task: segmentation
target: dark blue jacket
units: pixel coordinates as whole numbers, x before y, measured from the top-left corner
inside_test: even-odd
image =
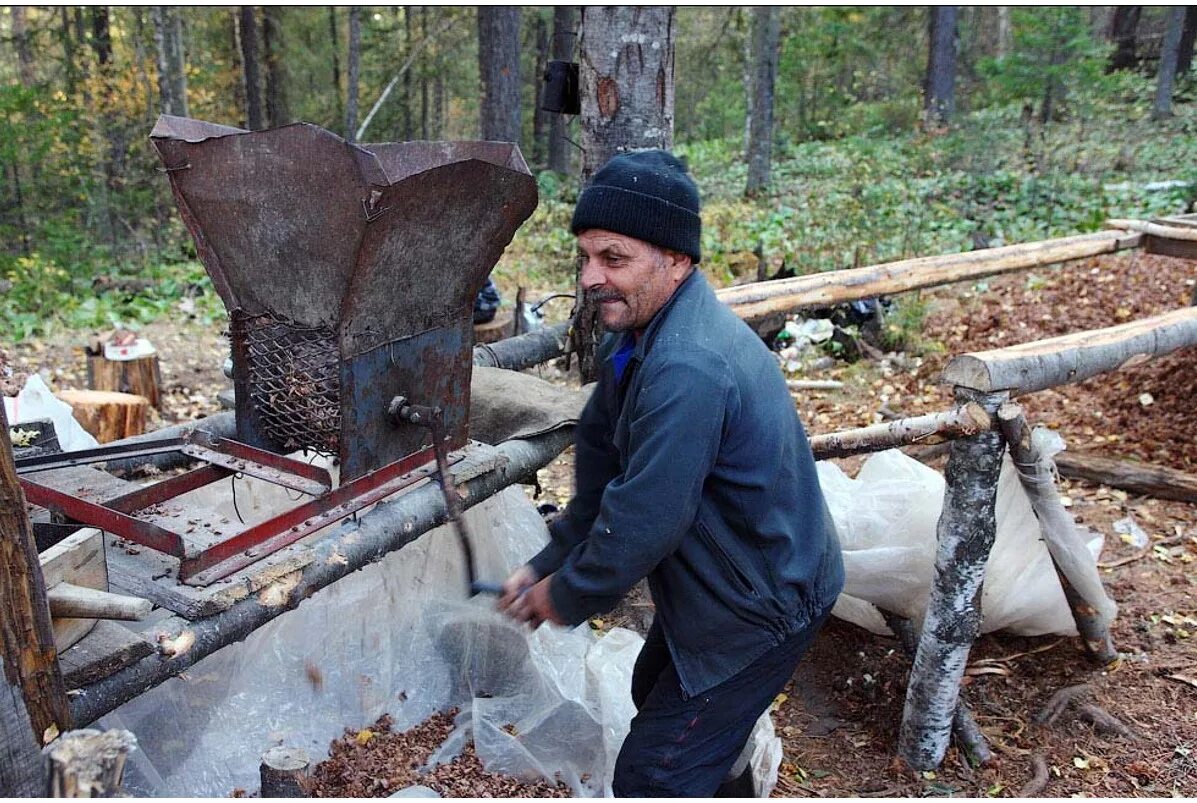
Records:
[[[752,330],[718,299],[701,273],[694,270],[655,317],[637,344],[619,381],[611,357],[627,335],[609,335],[600,354],[601,376],[576,429],[576,496],[550,528],[551,543],[529,563],[541,577],[555,572],[549,591],[556,612],[573,625],[614,607],[634,584],[647,575],[656,610],[686,695],[695,695],[727,679],[830,607],[843,587],[843,565],[834,527],[819,486],[813,456],[776,359]]]

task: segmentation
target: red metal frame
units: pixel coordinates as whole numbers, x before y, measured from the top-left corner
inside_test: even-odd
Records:
[[[195,587],[209,585],[304,537],[337,522],[370,505],[436,474],[435,452],[431,446],[333,489],[327,470],[226,439],[195,433],[190,436],[151,446],[108,447],[49,459],[44,457],[18,462],[18,473],[28,501],[81,524],[97,527],[113,534],[180,559],[179,579]],[[242,473],[312,495],[312,499],[287,512],[237,532],[222,541],[204,547],[180,533],[132,515],[234,474]],[[148,453],[180,451],[207,464],[103,503],[93,501],[32,481],[27,474]],[[462,455],[451,456],[450,463],[459,462]]]

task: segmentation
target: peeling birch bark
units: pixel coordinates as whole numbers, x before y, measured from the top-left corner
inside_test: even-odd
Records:
[[[907,692],[898,748],[899,755],[913,768],[924,770],[938,766],[946,752],[958,703],[961,682],[972,644],[979,631],[981,619],[980,596],[986,563],[996,535],[995,501],[1003,451],[1001,433],[989,431],[953,442],[946,471],[945,501],[937,529],[937,550],[934,579]],[[1005,399],[1005,394],[981,394],[957,387],[956,396],[958,404],[976,402],[992,414]]]

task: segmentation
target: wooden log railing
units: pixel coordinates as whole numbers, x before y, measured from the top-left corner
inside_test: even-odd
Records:
[[[1142,363],[1181,348],[1197,345],[1197,307],[1188,307],[1104,329],[1084,331],[995,350],[958,355],[949,361],[941,374],[944,383],[985,392],[1007,391],[1014,396],[1081,381],[1099,374]]]

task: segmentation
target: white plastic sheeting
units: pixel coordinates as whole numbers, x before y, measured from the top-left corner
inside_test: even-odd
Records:
[[[459,705],[458,728],[434,758],[448,761],[471,735],[487,769],[519,776],[559,776],[580,794],[608,794],[615,760],[633,714],[629,678],[643,639],[631,631],[615,629],[598,639],[587,626],[568,631],[544,626],[532,634],[494,612],[492,598],[465,600],[460,548],[451,530],[440,527],[379,562],[332,585],[248,636],[114,711],[101,724],[132,730],[142,748],[130,757],[127,788],[136,794],[223,797],[237,787],[256,790],[259,755],[276,744],[305,748],[315,762],[326,757],[328,744],[348,727],[365,727],[385,712],[392,715],[396,730],[408,729],[435,712]],[[498,580],[538,550],[548,538],[541,518],[521,488],[510,488],[466,512],[482,579]],[[750,743],[758,790],[767,795],[775,784],[782,748],[766,713],[758,723]],[[263,498],[241,486],[237,494],[243,516]]]
[[[943,475],[894,449],[869,456],[854,480],[829,461],[818,463],[819,478],[839,533],[845,561],[846,587],[832,613],[878,633],[889,633],[877,606],[921,623],[934,571],[937,522],[942,509],[945,483]],[[1023,635],[1062,634],[1075,635],[1077,631],[1037,521],[1012,462],[1007,455],[1001,471],[996,502],[997,535],[987,566],[982,596],[982,632],[1004,630]],[[1089,575],[1105,601],[1095,565],[1104,537],[1077,525],[1073,547],[1083,572]]]

